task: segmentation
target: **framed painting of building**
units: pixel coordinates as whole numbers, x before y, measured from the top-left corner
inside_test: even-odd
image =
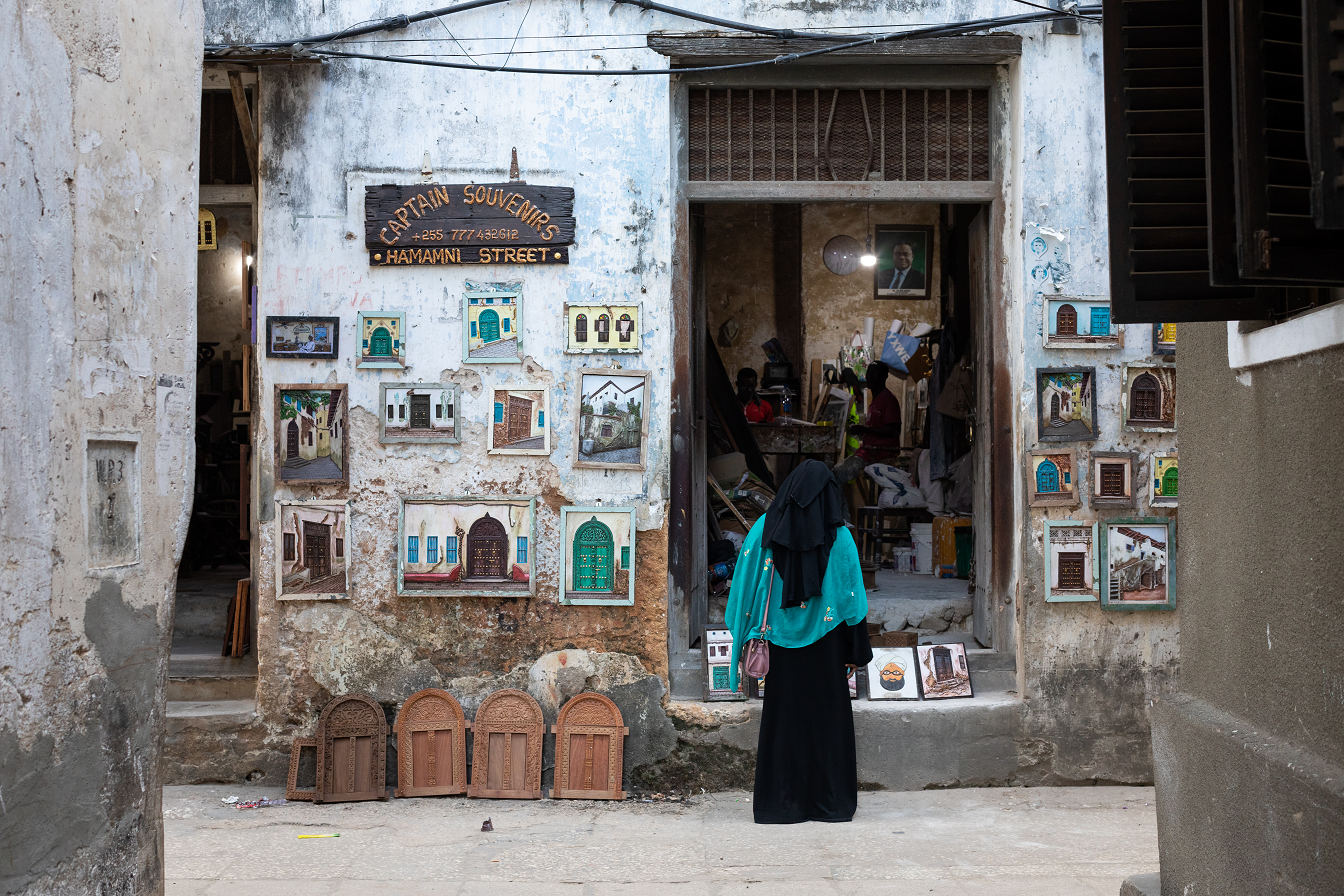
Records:
[[[1174,356],[1176,351],[1177,323],[1153,323],[1152,340],[1153,354],[1157,356]]]
[[[635,507],[562,507],[560,513],[560,530],[562,537],[563,594],[561,603],[572,605],[634,605]]]
[[[521,294],[519,289],[495,289],[483,287],[478,289],[468,288],[463,299],[464,362],[478,364],[520,364],[524,356],[521,337]]]
[[[1044,534],[1045,556],[1045,593],[1047,602],[1074,602],[1097,601],[1099,596],[1095,572],[1097,524],[1070,520],[1058,521],[1046,520]]]
[[[551,452],[547,419],[549,389],[545,387],[518,386],[497,388],[492,391],[493,404],[491,421],[487,429],[488,453],[502,455],[547,455]]]
[[[291,358],[304,360],[323,359],[336,359],[340,353],[338,348],[340,321],[339,317],[312,317],[268,316],[266,320],[266,356],[272,358]]]
[[[639,353],[642,349],[641,342],[642,306],[638,303],[609,305],[595,304],[565,305],[565,352],[572,354],[614,353]]]
[[[398,312],[359,312],[357,326],[358,345],[357,368],[370,369],[400,369],[406,366],[406,334],[405,314]]]
[[[1079,479],[1076,450],[1071,448],[1034,449],[1029,455],[1029,479],[1028,490],[1031,506],[1042,507],[1054,506],[1075,507],[1080,503]]]
[[[1088,441],[1097,439],[1100,429],[1096,409],[1097,403],[1095,388],[1096,376],[1094,368],[1041,368],[1036,371],[1037,391],[1038,442]]]
[[[1149,481],[1150,489],[1149,502],[1152,507],[1177,507],[1178,491],[1178,455],[1174,453],[1153,453]]]
[[[452,383],[414,383],[387,382],[379,384],[379,441],[384,444],[405,443],[439,443],[456,444],[460,442],[460,386]]]
[[[874,299],[929,299],[935,275],[933,264],[935,244],[934,227],[930,225],[897,225],[880,225],[874,228],[873,250],[877,260],[874,269]]]
[[[1175,519],[1171,518],[1144,518],[1108,520],[1101,523],[1097,557],[1097,568],[1104,571],[1105,579],[1101,585],[1101,606],[1115,610],[1162,610],[1175,608],[1174,553]]]
[[[1135,491],[1136,475],[1138,471],[1138,457],[1137,453],[1093,451],[1090,460],[1090,505],[1095,508],[1132,508],[1136,506]]]
[[[348,484],[348,391],[345,384],[283,384],[274,386],[275,440],[275,481],[282,484],[299,485],[330,483]]]
[[[1176,369],[1174,365],[1161,365],[1127,364],[1123,370],[1122,414],[1127,430],[1142,432],[1165,432],[1176,431],[1176,394],[1175,385]]]
[[[606,368],[584,368],[579,371],[580,416],[575,467],[641,470],[645,468],[648,425],[646,406],[650,376],[648,371],[610,369]]]
[[[1112,321],[1109,296],[1060,296],[1042,295],[1042,306],[1045,317],[1043,323],[1044,343],[1047,348],[1116,348],[1122,345],[1121,329]]]
[[[969,698],[974,696],[964,644],[959,643],[921,645],[915,648],[917,659],[916,673],[920,680],[920,690],[925,700],[940,699]]]
[[[398,579],[399,596],[504,596],[536,593],[533,559],[536,497],[530,496],[494,498],[425,496],[402,498],[399,516]]]
[[[873,647],[873,660],[867,666],[868,700],[920,700],[918,668],[916,658],[916,649],[912,647]]]
[[[277,538],[275,547],[277,600],[335,600],[348,598],[348,579],[347,552],[349,543],[348,501],[296,501],[282,500],[277,502],[276,526]]]

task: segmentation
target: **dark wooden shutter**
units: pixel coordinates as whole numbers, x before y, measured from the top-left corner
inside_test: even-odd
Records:
[[[1060,552],[1059,557],[1059,583],[1058,587],[1064,590],[1080,590],[1085,587],[1084,580],[1085,567],[1084,562],[1084,554],[1079,552]]]
[[[1337,140],[1344,134],[1344,4],[1337,0],[1305,3],[1303,20],[1305,117],[1312,213],[1317,228],[1344,229],[1344,147]]]
[[[1123,464],[1100,464],[1100,495],[1106,497],[1124,497],[1124,476],[1125,468]]]

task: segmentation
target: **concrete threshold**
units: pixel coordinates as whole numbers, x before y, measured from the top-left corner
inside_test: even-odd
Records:
[[[191,728],[222,732],[250,725],[257,717],[255,699],[237,699],[233,700],[187,701],[167,701],[167,734],[172,735]]]

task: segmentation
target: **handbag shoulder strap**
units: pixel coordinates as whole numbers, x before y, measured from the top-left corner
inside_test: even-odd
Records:
[[[768,577],[768,584],[762,621],[760,632],[763,638],[768,628],[768,615],[772,596],[774,573],[772,556],[765,559],[765,570]]]

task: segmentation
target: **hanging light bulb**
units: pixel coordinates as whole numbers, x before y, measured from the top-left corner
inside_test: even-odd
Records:
[[[872,238],[870,233],[866,238],[864,253],[860,256],[860,263],[865,267],[873,267],[876,263],[877,259],[872,248]]]

